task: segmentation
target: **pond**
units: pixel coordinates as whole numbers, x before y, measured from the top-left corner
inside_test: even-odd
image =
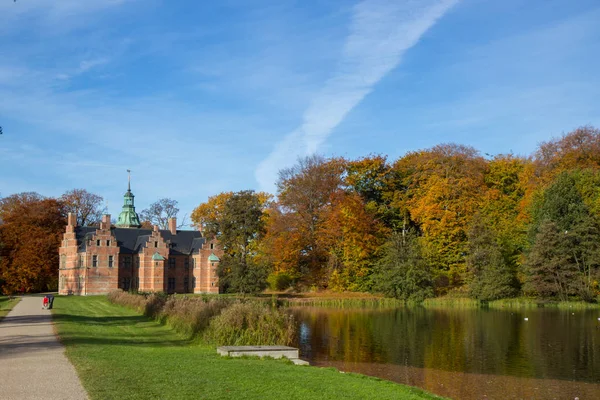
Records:
[[[298,344],[302,358],[317,366],[331,366],[346,372],[356,372],[419,387],[434,393],[457,399],[600,399],[600,310],[564,310],[545,308],[514,310],[482,309],[431,309],[422,307],[389,309],[336,309],[316,307],[296,307],[292,309],[299,322]]]

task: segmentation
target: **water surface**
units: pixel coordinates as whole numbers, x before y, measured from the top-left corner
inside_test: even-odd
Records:
[[[438,394],[461,399],[600,399],[600,310],[583,310],[573,311],[543,308],[512,311],[492,309],[428,309],[420,307],[381,310],[377,309],[335,309],[316,307],[298,307],[293,309],[299,323],[298,345],[302,358],[308,360],[312,365],[333,366],[343,371],[357,372],[420,387]]]

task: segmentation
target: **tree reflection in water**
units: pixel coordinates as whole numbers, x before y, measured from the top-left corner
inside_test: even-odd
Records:
[[[477,309],[428,309],[421,307],[384,310],[360,309],[356,310],[304,307],[293,310],[300,323],[298,339],[302,357],[317,365],[334,366],[345,371],[358,372],[420,387],[442,395],[463,399],[498,398],[600,398],[600,335],[599,310],[579,310],[574,313],[555,309],[532,309],[513,311]]]

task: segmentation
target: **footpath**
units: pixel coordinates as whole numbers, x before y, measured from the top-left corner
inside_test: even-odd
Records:
[[[58,340],[54,333],[51,314],[50,310],[42,310],[42,298],[25,296],[0,323],[0,397],[4,400],[34,400],[45,399],[68,400],[83,400],[88,398],[73,367],[64,354],[65,348]]]

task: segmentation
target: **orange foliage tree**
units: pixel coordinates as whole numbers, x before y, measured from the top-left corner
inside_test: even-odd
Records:
[[[439,287],[461,285],[461,278],[464,272],[468,226],[472,217],[479,207],[484,189],[484,181],[485,161],[474,148],[453,144],[443,144],[424,151],[409,153],[394,164],[393,168],[401,178],[401,189],[395,194],[395,204],[398,209],[405,209],[422,232],[422,243],[429,262],[438,273],[436,282]]]
[[[0,275],[3,282],[2,291],[9,293],[22,290],[26,292],[36,292],[57,289],[59,257],[58,252],[66,220],[64,206],[61,202],[55,199],[45,199],[34,193],[24,193],[10,196],[0,201],[0,217],[2,221],[0,228],[0,242],[2,246],[2,256],[0,260]]]

